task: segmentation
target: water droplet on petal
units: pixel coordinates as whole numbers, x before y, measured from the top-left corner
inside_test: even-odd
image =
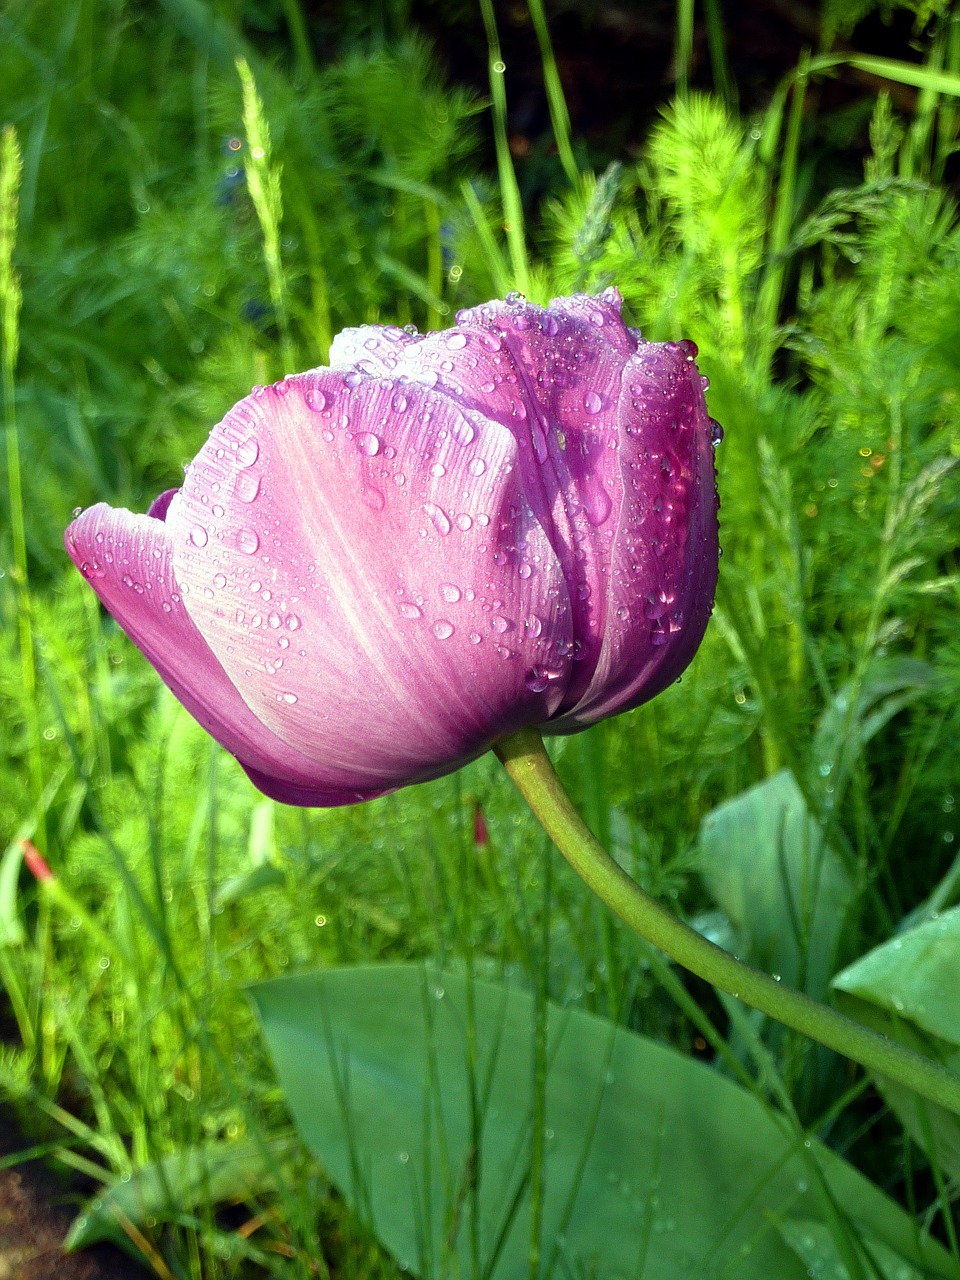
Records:
[[[248,470],[244,470],[237,475],[234,487],[235,495],[239,501],[250,503],[255,500],[260,490],[260,479],[256,474]]]
[[[253,465],[256,461],[259,455],[259,445],[254,437],[250,437],[238,446],[237,453],[237,462],[242,467],[247,467]]]
[[[422,617],[422,611],[418,606],[410,602],[401,602],[398,607],[400,614],[404,617],[410,620],[415,620]]]
[[[456,515],[454,523],[462,531],[467,531],[472,527],[473,521],[471,515],[464,513]]]
[[[450,603],[454,603],[460,600],[462,594],[460,588],[451,583],[442,583],[440,586],[440,592],[443,599]]]
[[[588,391],[584,397],[584,409],[588,414],[595,415],[599,413],[603,406],[600,395],[594,391]]]
[[[424,505],[424,511],[436,529],[441,535],[445,535],[449,533],[451,528],[451,523],[445,511],[440,507],[432,503],[428,503]]]
[[[535,638],[541,634],[542,630],[542,623],[540,619],[536,614],[533,614],[524,621],[524,628],[528,635]]]
[[[200,548],[206,546],[208,539],[208,531],[202,526],[197,525],[191,530],[190,539],[194,546]]]
[[[214,576],[213,581],[215,586],[221,589],[226,586],[227,580],[225,574],[217,572]]]
[[[240,551],[245,554],[254,554],[257,550],[259,546],[259,537],[254,530],[242,528],[237,533],[237,546]]]
[[[501,615],[494,615],[491,620],[491,624],[494,630],[500,634],[506,632],[510,624],[508,620]]]
[[[315,412],[321,412],[326,406],[327,402],[327,398],[323,392],[318,387],[308,387],[304,392],[304,401],[308,408]]]
[[[447,346],[452,349],[456,350],[461,349],[467,345],[467,337],[462,332],[454,332],[447,338]]]
[[[291,692],[284,692],[277,695],[277,701],[291,705],[296,704],[298,700],[297,695]]]
[[[368,432],[364,432],[357,436],[356,443],[357,448],[363,456],[373,457],[379,452],[381,445],[381,441],[375,434]]]
[[[483,458],[477,457],[473,457],[468,465],[468,472],[473,476],[478,477],[482,475],[486,469],[486,464]]]
[[[582,494],[583,508],[589,522],[596,527],[602,525],[610,515],[612,508],[612,499],[606,489],[595,480],[586,485]]]
[[[446,639],[453,635],[455,629],[452,624],[445,620],[440,620],[433,624],[432,630],[435,636],[439,639]]]

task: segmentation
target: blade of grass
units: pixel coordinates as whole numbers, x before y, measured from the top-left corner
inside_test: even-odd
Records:
[[[553,133],[558,153],[565,175],[572,186],[576,187],[580,181],[580,174],[574,155],[571,140],[571,125],[565,97],[557,66],[547,20],[542,0],[528,0],[528,9],[536,34],[540,50],[544,84],[546,91]]]
[[[527,295],[530,291],[530,270],[526,244],[524,216],[520,192],[509,146],[506,92],[504,78],[506,67],[502,58],[492,0],[479,0],[488,46],[488,61],[495,148],[504,218],[504,225],[510,257],[514,288]]]

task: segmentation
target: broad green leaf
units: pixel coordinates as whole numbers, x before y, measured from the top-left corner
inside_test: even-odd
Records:
[[[807,1269],[806,1274],[814,1280],[852,1280],[849,1269],[838,1251],[836,1242],[824,1223],[809,1220],[789,1219],[777,1225],[781,1235],[802,1261]],[[858,1251],[865,1273],[876,1280],[922,1280],[924,1273],[888,1246],[868,1233],[863,1233],[862,1242],[863,1248]]]
[[[733,924],[751,961],[815,996],[822,995],[830,979],[852,890],[848,875],[808,809],[792,774],[783,770],[714,809],[702,822],[699,839],[701,872],[710,891]]]
[[[832,984],[842,1003],[857,1019],[960,1072],[960,906],[919,924],[864,955],[835,977]],[[956,1178],[960,1178],[960,1120],[942,1108],[923,1101],[907,1089],[879,1078],[877,1084],[907,1130],[927,1153]]]
[[[956,907],[920,924],[876,948],[850,965],[834,978],[832,986],[874,1004],[960,1049],[960,907]]]
[[[150,1219],[169,1220],[203,1203],[211,1204],[261,1194],[272,1186],[270,1162],[261,1147],[251,1139],[236,1142],[216,1141],[175,1152],[134,1170],[127,1181],[118,1179],[105,1187],[87,1203],[72,1224],[64,1244],[66,1250],[81,1249],[106,1238],[125,1243],[128,1237],[123,1225],[126,1221],[140,1228]],[[271,1139],[269,1150],[273,1160],[282,1161],[298,1148],[294,1137]]]
[[[813,756],[823,771],[831,773],[835,783],[838,773],[843,784],[865,745],[900,711],[910,705],[931,688],[935,672],[930,663],[900,656],[876,661],[858,687],[846,687],[840,690],[824,712],[813,741]]]
[[[453,975],[431,976],[417,965],[383,965],[292,976],[254,986],[251,992],[295,1123],[327,1173],[400,1262],[422,1276],[512,1280],[529,1275],[534,1006],[530,993]],[[920,1268],[922,1276],[960,1277],[960,1270],[936,1242],[918,1237],[914,1221],[856,1171],[746,1091],[703,1064],[581,1011],[548,1010],[541,1276],[681,1280],[685,1277],[800,1280],[807,1272],[774,1225],[788,1215],[825,1220],[824,1183],[845,1217]],[[476,1128],[471,1125],[471,1099],[476,1099]]]

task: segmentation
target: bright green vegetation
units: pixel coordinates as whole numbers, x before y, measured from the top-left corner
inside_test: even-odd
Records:
[[[525,209],[506,146],[504,77],[494,68],[490,101],[444,84],[432,54],[387,5],[330,61],[313,51],[297,0],[276,7],[291,36],[283,65],[256,55],[231,4],[62,0],[54,23],[45,6],[14,0],[0,11],[0,120],[14,123],[0,147],[0,335],[6,463],[0,538],[0,976],[4,989],[0,1081],[31,1141],[96,1181],[126,1180],[137,1167],[216,1140],[234,1144],[244,1177],[168,1167],[148,1212],[115,1218],[114,1227],[161,1277],[393,1277],[397,1270],[296,1139],[245,985],[301,970],[419,959],[467,979],[504,980],[531,1006],[527,1070],[546,1066],[546,999],[712,1059],[802,1151],[805,1132],[845,1156],[939,1240],[957,1268],[903,1271],[873,1239],[884,1214],[868,1199],[779,1224],[782,1245],[815,1274],[869,1277],[960,1274],[955,1198],[960,1180],[960,1130],[946,1115],[873,1087],[842,1061],[684,980],[611,919],[549,850],[492,756],[453,777],[350,810],[303,812],[266,802],[175,702],[66,561],[61,538],[72,508],[100,500],[141,510],[180,475],[215,420],[254,384],[321,363],[338,328],[373,321],[441,327],[456,309],[520,286],[534,299],[616,283],[647,338],[694,338],[725,439],[719,453],[723,556],[717,609],[701,653],[681,683],[641,710],[556,746],[557,765],[595,833],[646,889],[755,964],[956,1066],[960,1051],[960,755],[960,222],[947,186],[960,108],[960,8],[927,3],[920,64],[810,55],[757,119],[735,111],[718,0],[704,4],[718,93],[679,93],[649,133],[638,164],[589,173],[586,145],[571,137],[540,4],[531,0],[558,152],[551,196]],[[864,99],[856,122],[866,158],[861,181],[821,194],[815,84],[869,70],[912,92],[909,104]],[[722,1252],[734,1220],[718,1219],[681,1275],[753,1275]],[[38,886],[20,863],[23,836],[41,849],[58,880]],[[679,84],[687,81],[692,0],[678,3]],[[546,1156],[534,1141],[529,1173],[535,1208]],[[474,845],[475,806],[491,831],[488,845]],[[496,63],[493,6],[480,4]],[[497,163],[483,167],[485,137],[496,139]],[[846,7],[824,4],[828,27]]]

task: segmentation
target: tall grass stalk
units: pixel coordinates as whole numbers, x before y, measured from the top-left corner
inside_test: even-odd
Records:
[[[281,258],[280,229],[283,215],[281,181],[282,167],[273,163],[270,130],[263,104],[248,62],[242,57],[235,60],[242,87],[243,119],[247,145],[245,168],[246,182],[262,233],[264,256],[272,305],[280,333],[280,349],[284,374],[296,372],[296,361],[291,338],[286,281]]]
[[[489,79],[492,103],[492,118],[501,198],[514,287],[524,294],[530,294],[531,278],[527,249],[523,206],[509,145],[506,89],[504,79],[506,67],[502,57],[492,0],[479,0],[487,40]]]
[[[22,156],[15,128],[7,124],[0,136],[0,307],[2,330],[2,381],[8,500],[13,549],[12,575],[14,582],[23,694],[22,707],[27,729],[27,750],[33,804],[37,807],[37,838],[45,844],[46,818],[40,807],[43,786],[41,741],[37,695],[37,673],[27,551],[16,399],[16,371],[19,348],[19,322],[22,300],[20,277],[13,260],[18,227],[18,198],[23,169]]]
[[[576,187],[580,181],[580,172],[573,152],[570,119],[562,84],[560,79],[546,16],[542,0],[528,0],[528,8],[540,48],[543,76],[554,137],[562,167],[571,186]]]

